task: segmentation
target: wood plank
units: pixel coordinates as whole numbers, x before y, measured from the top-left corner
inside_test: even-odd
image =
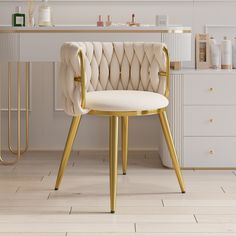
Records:
[[[205,206],[201,207],[182,207],[184,206],[176,207],[167,207],[145,206],[132,206],[134,207],[126,206],[119,206],[117,209],[117,214],[126,215],[130,215],[130,214],[134,215],[136,214],[141,215],[139,214],[148,215],[170,215],[183,214],[187,215],[200,214],[235,214],[236,210],[236,207],[220,207],[216,206],[210,207]],[[100,213],[104,212],[104,207],[100,206],[72,206],[72,209],[71,214],[76,214],[76,215],[80,214],[93,213]]]
[[[188,233],[165,233],[161,232],[163,233],[122,233],[122,236],[233,236],[236,234],[234,233]],[[68,233],[67,236],[121,236],[120,234],[116,233]],[[1,233],[0,235],[1,236]]]
[[[204,215],[198,214],[195,215],[196,218],[199,223],[236,223],[236,212],[235,214],[225,215],[208,214]]]
[[[168,226],[164,224],[142,223],[140,224],[136,224],[136,232],[157,232],[161,233],[164,232],[187,233],[208,233],[206,232],[215,233],[223,233],[232,232],[236,233],[236,224],[168,224]]]
[[[50,223],[46,222],[48,223],[35,223],[29,224],[25,223],[19,224],[21,223],[14,223],[14,228],[11,223],[0,223],[0,232],[27,233],[37,233],[42,232],[46,233],[47,232],[51,233],[56,232],[91,232],[95,233],[102,232],[121,232],[119,233],[126,232],[135,232],[134,224],[130,223],[131,224],[116,224],[114,223],[110,224],[84,223],[86,224],[78,223],[60,223],[62,224],[54,223]]]
[[[209,200],[184,200],[186,199],[180,200],[176,200],[166,199],[168,200],[163,200],[164,204],[164,206],[200,206],[208,206],[225,207],[235,207],[236,205],[236,200],[227,199],[223,200],[213,200],[215,199]]]
[[[27,233],[11,233],[3,232],[5,233],[0,233],[0,236],[67,236],[66,233],[48,233],[50,232],[42,233],[31,233],[33,232]]]
[[[40,206],[36,205],[32,206],[20,206],[16,205],[18,206],[10,206],[0,207],[0,213],[5,215],[23,215],[21,214],[30,215],[50,215],[54,214],[59,215],[69,215],[71,208],[70,206],[55,206],[57,207],[49,206]],[[18,219],[18,216],[17,217]]]
[[[142,222],[152,223],[150,222],[157,223],[176,223],[180,222],[191,223],[196,223],[195,219],[193,215],[133,215],[101,214],[98,218],[98,214],[91,214],[69,215],[57,215],[53,214],[49,215],[25,215],[20,215],[0,215],[0,224],[11,222],[13,224],[17,223],[21,223],[30,224],[35,223],[39,224],[44,223],[58,223],[62,224],[67,223],[87,223],[89,224],[94,223],[107,224],[118,223],[116,224],[125,223],[135,223]]]

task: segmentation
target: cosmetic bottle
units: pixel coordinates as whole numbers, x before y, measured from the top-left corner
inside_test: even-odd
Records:
[[[48,0],[42,0],[42,3],[40,7],[39,8],[39,16],[38,25],[42,27],[45,26],[52,26],[51,17],[51,9],[49,5],[48,4]]]
[[[132,14],[132,21],[131,22],[127,22],[128,25],[131,26],[141,26],[139,25],[141,24],[136,22],[136,18],[135,14]]]
[[[107,17],[106,26],[108,27],[112,25],[111,16],[109,14]]]
[[[224,37],[224,40],[222,40],[221,45],[221,68],[224,69],[232,69],[232,44],[231,40],[228,40],[227,37]]]
[[[16,14],[15,12],[12,16],[12,26],[15,27],[24,27],[25,25],[25,14],[21,13],[21,7],[19,6],[17,7],[16,8]]]
[[[236,69],[236,37],[234,38],[233,49],[233,69]]]
[[[214,37],[211,37],[209,40],[210,53],[211,63],[210,61],[211,65],[211,68],[214,69],[220,69],[221,67],[221,45],[217,44],[216,39],[215,41]]]
[[[99,15],[99,18],[97,22],[97,26],[99,27],[103,27],[104,26],[104,22],[102,21],[102,17],[103,16]]]

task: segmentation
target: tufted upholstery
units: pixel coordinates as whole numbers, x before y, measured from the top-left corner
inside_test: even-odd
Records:
[[[166,85],[166,79],[158,75],[160,71],[166,72],[166,58],[163,50],[164,44],[160,43],[155,43],[107,42],[79,42],[77,43],[65,43],[62,47],[61,54],[62,62],[61,71],[63,92],[65,100],[65,111],[70,114],[74,115],[88,112],[90,109],[84,110],[80,107],[81,101],[81,89],[79,84],[72,79],[79,76],[81,67],[78,58],[78,54],[79,50],[82,50],[85,58],[86,78],[86,88],[87,92],[106,90],[135,90],[155,92],[155,93],[164,94]]]

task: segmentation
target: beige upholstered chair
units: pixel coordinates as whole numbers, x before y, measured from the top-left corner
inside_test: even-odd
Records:
[[[74,140],[83,114],[106,116],[110,116],[109,160],[110,158],[110,196],[111,212],[115,213],[116,203],[117,162],[118,140],[118,121],[121,117],[122,125],[122,146],[123,174],[126,174],[127,164],[128,142],[128,117],[132,116],[155,115],[159,116],[163,131],[182,193],[184,193],[185,189],[177,157],[168,122],[166,112],[166,108],[168,105],[170,65],[168,51],[164,44],[158,43],[142,43],[116,42],[112,43],[91,42],[67,43],[62,46],[61,55],[62,61],[61,72],[63,93],[65,102],[65,112],[73,116],[72,122],[58,174],[55,190],[58,190],[66,166],[69,158]]]

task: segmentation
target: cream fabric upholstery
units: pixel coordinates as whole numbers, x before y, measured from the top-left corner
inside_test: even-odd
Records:
[[[88,92],[87,95],[86,108],[93,110],[104,111],[140,111],[155,110],[169,106],[168,105],[168,99],[164,96],[157,93],[143,91],[121,90],[111,91],[113,90],[108,90],[104,91],[100,91]]]
[[[146,91],[164,94],[166,84],[165,83],[165,79],[158,75],[160,71],[166,71],[165,55],[163,51],[164,44],[160,43],[154,43],[108,42],[104,43],[100,42],[76,42],[71,43],[66,43],[62,46],[61,53],[61,59],[62,63],[61,68],[61,78],[63,91],[63,95],[65,103],[65,110],[68,114],[73,115],[85,114],[91,109],[88,103],[86,107],[89,109],[81,109],[81,88],[79,82],[74,82],[74,77],[80,76],[80,62],[78,58],[78,53],[81,49],[85,57],[86,77],[86,87],[88,92],[110,90],[133,90]],[[143,107],[143,102],[139,105]]]

